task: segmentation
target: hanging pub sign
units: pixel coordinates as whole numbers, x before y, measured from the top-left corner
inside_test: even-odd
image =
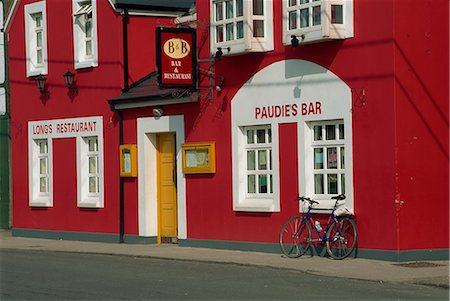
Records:
[[[174,28],[156,27],[156,58],[159,88],[196,88],[197,75],[196,48],[196,40],[195,29],[187,28]]]

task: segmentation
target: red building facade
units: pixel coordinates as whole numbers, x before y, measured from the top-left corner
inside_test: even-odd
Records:
[[[13,201],[13,234],[85,240],[159,243],[176,240],[181,246],[201,246],[278,252],[278,233],[285,220],[301,211],[297,195],[307,195],[319,200],[321,208],[330,208],[330,196],[346,193],[346,207],[354,211],[359,231],[358,257],[399,260],[448,258],[449,198],[448,191],[448,62],[448,1],[429,1],[425,5],[393,0],[375,4],[365,1],[196,1],[196,13],[184,2],[172,1],[173,6],[136,6],[130,1],[74,1],[17,1],[8,24],[11,108]],[[194,26],[196,31],[198,85],[196,89],[159,88],[156,81],[156,27]],[[196,144],[214,146],[206,159],[200,151],[192,164],[203,164],[215,154],[215,171],[188,173],[187,168],[190,153],[185,148]],[[77,90],[68,88],[62,76],[69,69],[75,74]],[[39,73],[48,78],[42,91],[37,88],[35,80]],[[136,176],[125,175],[123,168],[128,164],[136,169]],[[136,149],[136,154],[119,151],[119,145]],[[440,229],[444,235],[430,235],[430,229]]]

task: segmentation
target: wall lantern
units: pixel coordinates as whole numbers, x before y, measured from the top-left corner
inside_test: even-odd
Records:
[[[74,80],[76,75],[69,70],[64,74],[63,75],[64,79],[66,84],[67,84],[69,90],[73,90],[76,93],[78,93],[78,87],[76,87]]]
[[[218,47],[216,52],[215,55],[215,60],[216,62],[220,61],[221,57],[223,54],[223,52],[222,47]],[[228,48],[225,48],[229,53],[231,49],[230,47],[226,47]]]
[[[293,48],[297,48],[299,46],[299,42],[300,42],[297,37],[296,35],[291,35],[291,47]],[[301,41],[304,41],[305,37],[305,35],[303,34],[299,37],[301,37]]]
[[[45,85],[46,83],[47,77],[41,74],[34,78],[39,89],[41,94],[49,94],[49,92],[45,89]]]

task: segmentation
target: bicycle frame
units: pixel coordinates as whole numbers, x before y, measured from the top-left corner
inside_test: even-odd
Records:
[[[322,229],[323,233],[323,235],[319,232],[315,226],[315,221],[312,216],[311,211],[313,209],[312,206],[309,206],[308,211],[303,215],[302,220],[302,224],[296,232],[296,234],[297,234],[302,231],[305,226],[306,221],[309,220],[310,224],[317,234],[318,238],[314,239],[311,239],[310,242],[318,242],[325,243],[327,239],[326,238],[326,234],[328,231],[332,223],[332,221],[336,219],[334,215],[335,209],[336,211],[337,201],[331,212],[328,218],[325,228]],[[316,209],[319,210],[321,209]]]

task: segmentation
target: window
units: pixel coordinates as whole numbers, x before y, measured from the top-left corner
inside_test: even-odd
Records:
[[[284,10],[285,14],[284,23],[284,44],[290,44],[292,34],[296,35],[301,42],[305,43],[330,39],[343,39],[353,37],[353,0],[284,0]]]
[[[88,170],[89,194],[91,196],[97,196],[99,192],[99,181],[98,158],[98,141],[97,137],[90,137],[85,139],[88,147],[87,154],[89,167]]]
[[[248,126],[238,127],[236,132],[239,136],[234,147],[238,148],[233,155],[233,163],[235,170],[233,170],[233,178],[237,180],[233,182],[234,197],[233,198],[234,210],[239,211],[270,212],[274,212],[279,211],[278,178],[278,158],[278,146],[277,135],[272,131],[277,126],[269,125],[260,125],[256,126]]]
[[[97,136],[93,136],[89,137],[79,137],[79,143],[78,162],[79,166],[77,174],[78,174],[78,207],[90,207],[99,208],[103,207],[103,179],[101,176],[103,173],[103,165],[101,145]]]
[[[224,48],[223,55],[250,52],[261,52],[273,50],[273,24],[269,23],[272,18],[272,1],[262,0],[212,0],[211,11],[211,52],[215,53],[218,47]]]
[[[75,69],[98,66],[97,43],[96,9],[96,0],[85,1],[73,0],[73,19],[74,25],[73,29],[74,37],[74,47]]]
[[[25,32],[26,44],[26,56],[27,76],[35,76],[41,74],[47,74],[48,72],[47,59],[46,19],[46,6],[44,1],[31,4],[25,5],[25,24],[26,28]]]
[[[325,195],[330,196],[345,193],[345,138],[344,125],[343,121],[329,122],[311,123],[310,129],[312,132],[312,136],[311,146],[313,155],[311,164],[313,165],[312,171],[313,177],[313,195]]]
[[[246,142],[245,148],[246,152],[246,164],[247,196],[250,197],[271,195],[273,192],[272,156],[272,135],[270,126],[266,126],[262,127],[251,127],[245,128]]]
[[[29,202],[30,206],[47,207],[52,207],[52,156],[50,140],[46,139],[36,139],[31,141],[30,146],[30,156],[29,160],[30,168],[30,173],[29,177],[30,185],[30,197]]]

